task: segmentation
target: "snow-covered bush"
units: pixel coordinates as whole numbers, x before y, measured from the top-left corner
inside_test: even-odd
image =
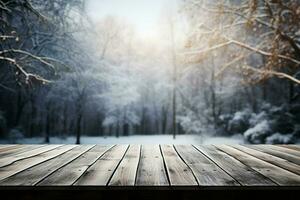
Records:
[[[294,139],[293,134],[284,134],[276,133],[272,135],[267,137],[265,140],[266,143],[269,144],[287,144],[295,142],[293,141]]]
[[[249,142],[254,144],[265,143],[274,144],[285,143],[296,143],[296,138],[300,138],[300,105],[296,104],[288,105],[290,104],[284,104],[280,106],[275,106],[268,103],[262,103],[259,108],[260,112],[256,113],[252,112],[250,109],[246,109],[237,112],[233,114],[226,114],[220,115],[219,120],[219,129],[228,135],[235,134],[239,133],[244,135],[245,140]]]
[[[264,143],[266,138],[272,134],[272,130],[268,121],[267,120],[263,120],[263,121],[257,124],[253,127],[247,130],[244,134],[245,139],[251,143],[257,144],[262,143]]]
[[[223,114],[219,116],[218,123],[218,127],[216,131],[216,134],[219,135],[232,135],[232,133],[228,131],[228,129],[229,125],[228,125],[230,120],[234,117],[233,116],[232,114]]]
[[[258,114],[254,113],[251,114],[251,118],[249,119],[249,123],[250,127],[254,127],[257,124],[264,120],[268,119],[268,116],[266,112],[264,111],[263,111],[259,113]]]
[[[296,137],[300,138],[300,124],[296,124],[294,127],[294,132],[293,133],[294,137]]]
[[[281,143],[291,143],[295,142],[295,138],[298,133],[297,128],[299,125],[299,119],[295,111],[294,106],[289,105],[273,106],[269,104],[265,103],[261,105],[261,112],[256,114],[256,113],[251,114],[249,121],[250,128],[244,132],[244,137],[248,142],[257,144],[260,143],[278,144]]]
[[[6,120],[2,111],[0,111],[0,136],[3,136],[6,128]]]
[[[10,130],[8,135],[8,139],[10,143],[17,143],[17,140],[24,138],[24,134],[23,133],[20,129],[21,128],[15,128]]]
[[[290,106],[290,108],[289,112],[293,115],[296,122],[296,123],[300,124],[300,104],[294,104]]]
[[[178,116],[177,119],[180,124],[187,134],[200,134],[205,130],[202,123],[199,120],[195,119],[195,116],[191,114],[193,113],[187,113],[191,115],[185,116]]]
[[[232,133],[232,134],[243,133],[249,128],[249,120],[251,116],[251,111],[249,109],[245,109],[245,110],[238,112],[235,113],[233,117],[228,123],[228,131]]]

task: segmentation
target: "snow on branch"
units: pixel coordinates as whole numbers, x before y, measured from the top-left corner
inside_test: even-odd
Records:
[[[298,84],[300,84],[300,80],[292,76],[285,73],[275,71],[271,70],[268,70],[260,69],[247,65],[243,65],[242,68],[244,70],[250,71],[265,75],[276,76],[279,78],[285,78],[290,80]]]
[[[23,54],[32,58],[39,61],[40,62],[53,69],[54,71],[55,69],[54,65],[46,61],[45,62],[45,58],[40,57],[30,53],[27,51],[25,51],[17,49],[10,49],[6,50],[0,51],[0,55],[3,54],[12,53],[16,53]]]
[[[220,48],[225,47],[229,45],[234,44],[254,52],[257,53],[261,54],[261,55],[270,57],[274,55],[273,53],[267,52],[249,45],[247,44],[234,39],[232,39],[220,33],[218,33],[222,38],[227,40],[227,42],[215,45],[215,46],[202,50],[196,50],[183,53],[183,55],[201,54],[216,50]],[[276,56],[279,58],[293,62],[298,65],[300,65],[300,61],[294,58],[287,56],[279,54]],[[207,26],[203,24],[202,25],[213,32],[215,32]]]
[[[44,83],[48,83],[52,82],[48,80],[41,77],[41,76],[34,74],[26,72],[22,66],[16,62],[16,60],[11,58],[5,57],[0,56],[0,60],[3,60],[8,62],[16,67],[18,71],[18,73],[20,72],[21,74],[25,76],[26,83],[28,83],[32,81],[36,81]]]
[[[220,48],[225,47],[233,43],[232,41],[227,41],[229,42],[222,43],[206,49],[200,50],[194,50],[186,52],[181,53],[181,55],[189,55],[198,54],[202,54],[210,52],[216,50]]]

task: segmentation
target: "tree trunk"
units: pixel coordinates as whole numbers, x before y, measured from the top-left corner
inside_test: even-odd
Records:
[[[68,124],[67,121],[67,115],[68,117],[67,112],[67,103],[65,103],[64,107],[64,111],[63,114],[64,112],[63,117],[63,134],[67,135],[68,130],[67,125]]]
[[[124,125],[123,123],[123,135],[125,136],[129,136],[129,124],[125,123]]]
[[[50,113],[49,104],[47,107],[46,123],[45,140],[45,143],[50,143],[50,135],[49,137],[50,133]]]
[[[173,133],[173,139],[176,139],[176,130],[177,132],[176,123],[176,96],[175,85],[173,91],[172,103],[173,109],[172,121],[173,129],[172,127]]]
[[[76,124],[77,122],[76,127],[77,127],[76,130],[76,144],[80,144],[80,138],[81,132],[81,128],[82,114],[80,114],[82,113],[78,114],[77,119],[77,120]]]
[[[117,123],[116,132],[116,136],[118,139],[119,135],[119,130],[120,132],[119,127],[119,123]]]
[[[162,111],[162,118],[163,116],[162,123],[162,134],[166,134],[167,128],[167,117],[168,113],[167,108],[166,110],[163,106]]]
[[[17,100],[17,110],[16,115],[14,127],[15,125],[15,127],[19,125],[21,117],[21,115],[26,104],[26,101],[22,99],[22,95],[20,90],[18,93]]]
[[[293,103],[292,102],[294,98],[295,93],[294,90],[294,86],[293,82],[290,82],[289,85],[289,103]]]
[[[113,126],[111,125],[109,125],[109,136],[112,136],[113,128]]]
[[[144,135],[146,131],[145,128],[146,130],[146,124],[145,126],[146,122],[145,116],[146,118],[145,113],[145,108],[143,108],[142,111],[142,115],[141,126],[141,130],[140,128],[141,134],[143,134]]]

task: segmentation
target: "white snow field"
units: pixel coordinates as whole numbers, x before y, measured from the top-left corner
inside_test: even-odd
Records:
[[[174,140],[172,135],[151,135],[147,136],[143,135],[135,135],[133,136],[123,136],[118,138],[116,137],[89,137],[85,136],[81,137],[81,144],[244,144],[243,135],[236,135],[232,137],[209,137],[194,135],[178,135]],[[43,143],[44,139],[43,137],[37,137],[35,138],[21,138],[14,141],[0,140],[0,143],[7,143],[28,144],[39,144]],[[74,144],[76,139],[75,137],[59,138],[61,137],[50,137],[50,144]]]

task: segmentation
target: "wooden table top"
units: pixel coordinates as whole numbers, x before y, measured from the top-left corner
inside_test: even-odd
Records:
[[[168,187],[185,186],[193,187],[216,186],[300,186],[300,146],[294,145],[0,145],[0,187],[7,186],[80,186],[151,186],[157,187],[164,186]]]

